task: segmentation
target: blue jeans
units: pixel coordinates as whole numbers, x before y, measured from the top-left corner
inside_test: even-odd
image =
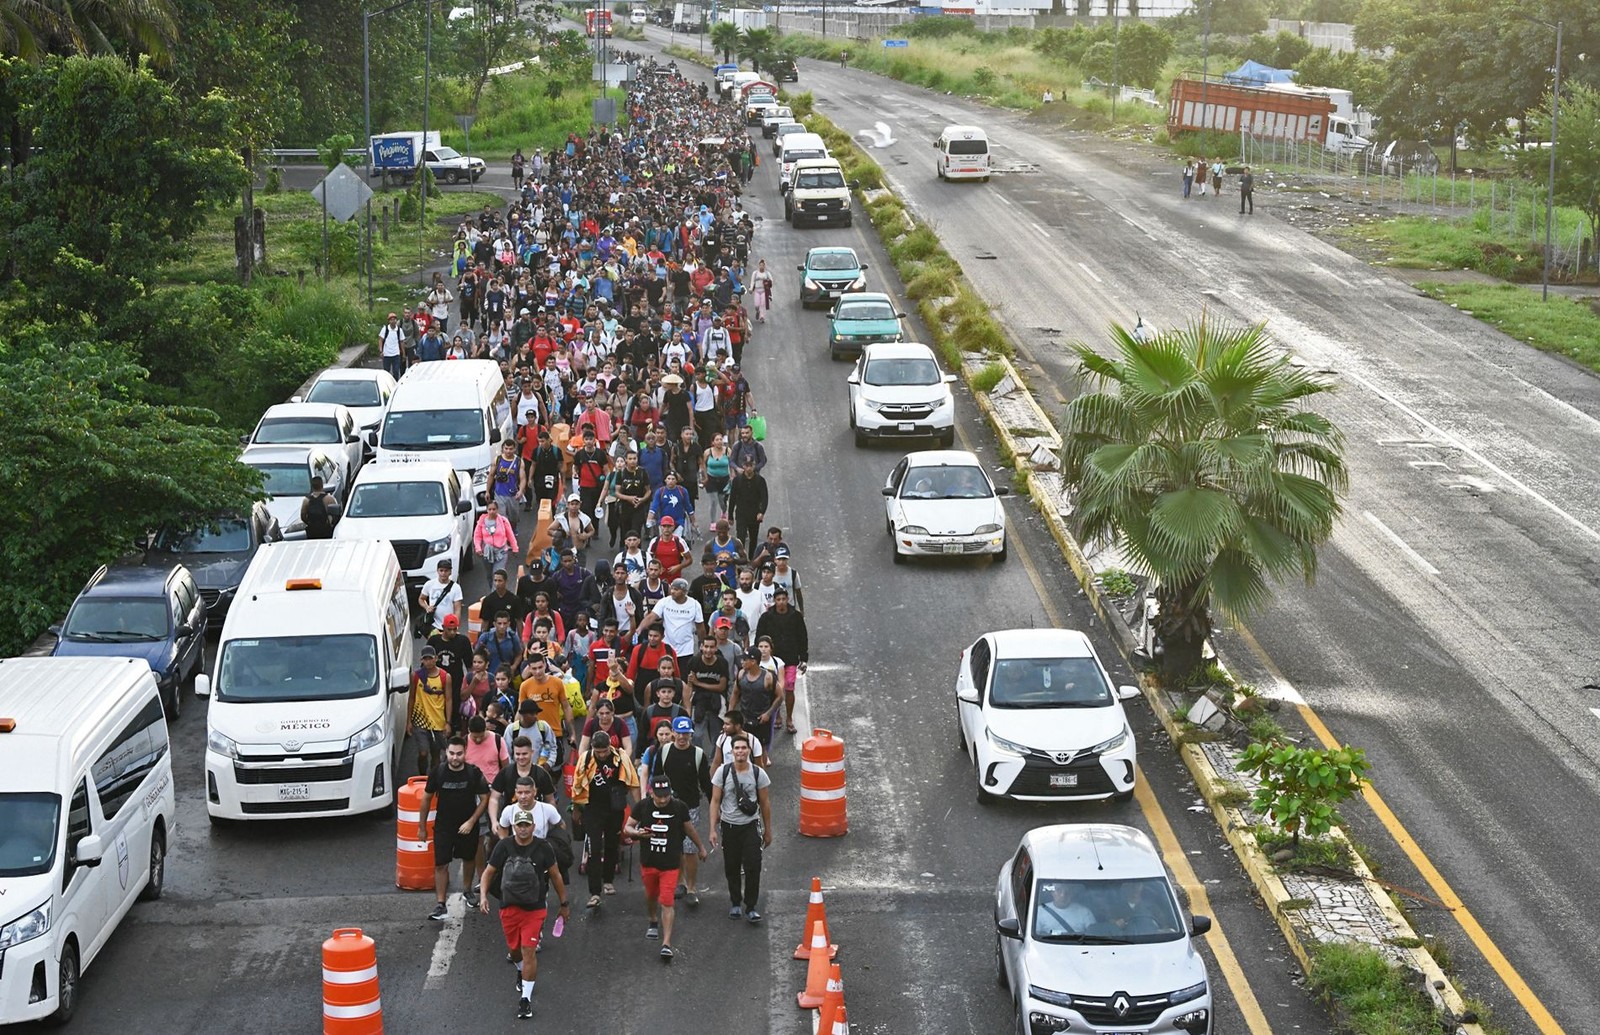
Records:
[[[382,356],[382,368],[397,380],[404,375],[406,364],[404,353],[392,356]]]

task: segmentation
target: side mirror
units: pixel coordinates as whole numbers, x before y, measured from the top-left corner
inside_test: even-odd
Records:
[[[59,638],[62,634],[62,624],[58,623],[57,624],[53,624],[48,627],[48,631]]]
[[[1194,936],[1201,936],[1209,932],[1212,926],[1212,921],[1210,917],[1202,915],[1196,915],[1191,918],[1191,934]]]
[[[192,635],[195,631],[194,627],[188,623],[184,623],[177,626],[175,632],[178,637],[186,637]]]
[[[1141,692],[1138,686],[1132,685],[1122,685],[1118,687],[1117,694],[1120,700],[1130,700],[1135,699],[1141,696]]]
[[[74,856],[74,860],[76,864],[87,867],[95,867],[101,863],[104,852],[104,846],[101,838],[97,835],[90,834],[83,837],[78,843]]]
[[[238,438],[239,445],[242,447],[247,447],[250,443],[250,435],[246,434],[241,434]]]
[[[502,438],[501,428],[495,427],[490,429],[489,436],[489,441],[491,444],[500,442]]]
[[[859,267],[860,271],[865,271],[870,268],[869,264],[865,263],[861,263]]]
[[[210,677],[203,673],[199,673],[194,678],[194,691],[197,697],[209,697],[211,693]]]
[[[365,436],[367,445],[371,447],[376,448],[378,444],[378,430],[371,430]]]
[[[303,397],[299,395],[292,395],[289,400],[290,403],[300,403],[304,401]]]
[[[804,264],[797,264],[795,268],[798,271],[804,272],[805,268]]]
[[[891,497],[895,495],[895,490],[893,486],[885,486],[881,491],[882,495],[886,497]]]
[[[1008,485],[996,485],[995,490],[996,494],[1000,496],[1006,496],[1012,493],[1012,487]]]
[[[957,376],[953,374],[947,374],[943,376],[943,382],[947,384],[954,384],[957,380]]]
[[[847,377],[847,384],[856,385],[860,383],[859,377],[854,372]]]
[[[455,513],[458,515],[469,513],[473,507],[472,501],[468,500],[457,500],[455,507]]]
[[[1006,918],[996,922],[996,931],[1000,936],[1020,940],[1022,936],[1019,921],[1015,918]]]
[[[979,695],[976,688],[969,687],[965,687],[957,691],[958,700],[966,703],[979,704]]]
[[[854,191],[858,191],[862,188],[859,179],[851,179],[848,184],[849,188]]]
[[[344,442],[351,444],[362,442],[362,435],[358,432],[350,432],[345,437]]]

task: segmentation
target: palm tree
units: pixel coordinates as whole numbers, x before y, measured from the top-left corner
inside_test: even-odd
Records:
[[[740,30],[730,22],[718,22],[710,29],[710,37],[714,49],[721,51],[724,63],[731,63],[733,53],[738,49],[740,40]]]
[[[47,53],[70,53],[84,55],[117,53],[119,44],[134,45],[164,64],[178,35],[174,13],[168,0],[0,0],[0,50],[33,60]]]
[[[1185,678],[1201,663],[1203,647],[1212,630],[1211,605],[1237,617],[1259,609],[1271,596],[1268,580],[1296,573],[1311,583],[1317,570],[1317,547],[1331,536],[1347,481],[1340,431],[1323,416],[1307,408],[1307,401],[1334,388],[1331,383],[1290,365],[1262,326],[1244,327],[1211,321],[1203,314],[1197,323],[1142,343],[1120,325],[1112,328],[1112,355],[1102,356],[1083,343],[1073,346],[1086,391],[1067,405],[1062,461],[1065,478],[1074,495],[1077,529],[1085,538],[1115,542],[1135,570],[1153,577],[1160,613],[1154,624],[1164,648],[1161,667],[1170,678]]]
[[[770,28],[745,29],[741,34],[738,47],[740,56],[751,61],[753,70],[759,72],[772,56],[772,51],[776,42],[776,35]]]

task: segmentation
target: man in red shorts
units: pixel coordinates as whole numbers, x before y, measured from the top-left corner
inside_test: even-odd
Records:
[[[520,997],[516,1016],[520,1019],[532,1019],[532,999],[537,971],[537,952],[545,917],[548,887],[554,886],[558,898],[560,922],[563,926],[569,914],[567,895],[554,850],[548,842],[534,836],[534,816],[529,811],[517,811],[512,818],[512,836],[502,840],[495,846],[483,871],[480,887],[480,911],[489,913],[488,897],[492,894],[501,900],[500,918],[510,953],[521,956],[518,964]]]
[[[669,963],[675,954],[671,946],[676,888],[685,838],[694,846],[700,860],[705,860],[707,852],[690,819],[688,805],[673,796],[671,781],[663,775],[652,778],[649,797],[636,802],[631,808],[623,831],[640,843],[641,880],[646,894],[648,919],[647,938],[661,938],[660,958]]]

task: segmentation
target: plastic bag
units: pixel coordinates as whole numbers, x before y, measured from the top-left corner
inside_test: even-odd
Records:
[[[767,421],[764,415],[756,414],[750,417],[748,422],[754,441],[764,441],[767,434]]]

